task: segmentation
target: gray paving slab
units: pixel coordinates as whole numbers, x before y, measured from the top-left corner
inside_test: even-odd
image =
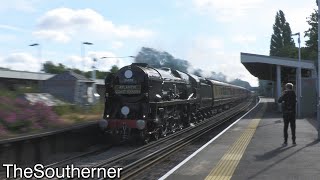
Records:
[[[312,119],[297,119],[296,123],[297,127],[296,133],[297,139],[297,146],[292,146],[290,140],[287,147],[282,147],[283,137],[283,121],[280,113],[276,113],[272,107],[272,100],[264,98],[263,103],[269,104],[266,112],[259,124],[255,133],[252,138],[233,175],[231,180],[254,179],[268,179],[279,180],[284,179],[288,180],[313,179],[320,179],[320,144],[316,139],[317,135],[317,131],[311,123]],[[181,179],[185,180],[198,179],[205,179],[226,152],[241,135],[247,127],[249,123],[263,105],[259,105],[257,108],[246,116],[226,132],[172,173],[165,179]],[[291,138],[289,129],[289,140]]]
[[[231,180],[265,179],[284,180],[302,180],[320,179],[320,144],[317,140],[317,131],[313,125],[306,119],[296,119],[296,136],[297,145],[293,147],[291,140],[291,130],[288,131],[289,137],[288,142],[288,146],[284,147],[282,146],[283,140],[283,121],[281,115],[269,109],[260,123],[236,170]]]
[[[236,140],[242,134],[244,130],[248,125],[250,121],[255,115],[258,110],[262,107],[260,105],[250,113],[243,118],[236,124],[222,135],[205,148],[186,163],[182,165],[182,166],[169,176],[165,179],[172,180],[184,180],[203,179],[209,174],[212,169],[216,164],[222,157],[228,149]]]

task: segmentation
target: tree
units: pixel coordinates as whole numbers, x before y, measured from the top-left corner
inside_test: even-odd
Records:
[[[88,78],[91,78],[92,76],[92,71],[90,71],[84,72],[78,69],[74,68],[69,68],[64,65],[60,63],[57,65],[56,65],[50,61],[46,61],[48,62],[44,63],[43,68],[44,72],[48,73],[57,74],[63,73],[65,71],[70,70],[78,74],[81,74]],[[103,79],[107,76],[108,72],[96,70],[96,78],[99,79]],[[110,71],[116,72],[119,68],[117,66],[113,66]]]
[[[290,26],[291,25],[287,22],[284,14],[283,11],[279,10],[276,14],[275,18],[275,22],[273,25],[273,33],[271,37],[270,46],[270,56],[287,57],[294,58],[298,58],[298,49],[295,45],[294,41],[292,37],[292,32]],[[270,83],[270,81],[266,81],[262,80],[259,79],[259,93],[261,94],[268,95],[272,94],[271,89],[266,85]]]
[[[310,60],[317,59],[318,45],[318,17],[318,11],[316,10],[313,11],[311,15],[307,18],[307,22],[310,26],[308,30],[306,31],[304,37],[308,37],[308,40],[306,40],[306,47],[305,51],[307,51],[302,55],[306,55],[306,59],[312,59]]]
[[[102,71],[97,70],[96,73],[96,78],[99,79],[105,79],[106,75],[107,77],[108,72]]]
[[[119,69],[120,68],[116,65],[113,65],[110,70],[111,73],[116,73]]]
[[[50,61],[48,61],[43,64],[43,68],[42,70],[47,73],[58,74],[62,73],[68,69],[62,64],[60,62],[57,66]]]
[[[270,50],[270,54],[271,56],[290,57],[294,58],[297,54],[296,52],[297,50],[295,46],[295,44],[291,35],[292,34],[291,29],[289,24],[286,20],[283,11],[279,10],[276,15],[275,20],[275,22],[273,26],[273,31],[274,31],[271,37]]]

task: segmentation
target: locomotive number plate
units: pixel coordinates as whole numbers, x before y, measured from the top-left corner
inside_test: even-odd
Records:
[[[141,85],[115,85],[115,93],[118,94],[140,94],[141,92]]]

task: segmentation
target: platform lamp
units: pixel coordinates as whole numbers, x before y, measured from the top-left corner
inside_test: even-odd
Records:
[[[100,59],[113,58],[135,58],[137,56],[128,56],[114,57],[108,57],[104,56],[106,57],[101,57]]]
[[[114,57],[109,57],[105,56],[100,58],[101,59],[114,58],[136,58],[136,56],[128,56]]]
[[[293,36],[298,36],[298,42],[299,46],[298,51],[298,62],[299,60],[297,71],[297,77],[298,75],[297,82],[297,91],[298,89],[297,97],[298,97],[297,99],[298,101],[297,114],[300,119],[301,115],[301,99],[302,95],[301,90],[302,92],[301,85],[301,49],[300,42],[301,44],[300,37],[300,32],[290,35]]]
[[[95,58],[93,58],[92,72],[91,73],[92,79],[94,82],[92,85],[93,92],[94,94],[94,102],[98,101],[97,100],[97,97],[95,95],[97,93],[97,89],[96,84],[97,83],[96,80],[96,65],[97,59]]]
[[[83,62],[83,75],[85,72],[84,73],[85,69],[84,71],[85,68],[85,45],[93,45],[93,43],[89,42],[82,42],[81,45],[81,54]]]
[[[317,71],[318,79],[318,87],[317,89],[318,91],[317,95],[318,93],[318,98],[317,113],[317,117],[318,127],[317,125],[318,133],[318,140],[320,140],[320,72],[319,74],[320,68],[320,43],[319,43],[318,44],[318,73]],[[320,8],[320,0],[315,1],[317,2],[318,10],[318,43],[320,38],[320,20],[319,16]]]
[[[41,48],[40,44],[36,43],[32,44],[31,44],[28,46],[34,47],[38,47],[38,56],[40,65],[40,69],[39,72],[41,72],[42,65],[41,54]]]

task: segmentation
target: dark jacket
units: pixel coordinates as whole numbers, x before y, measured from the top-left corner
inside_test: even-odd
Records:
[[[297,100],[296,99],[296,95],[294,91],[292,90],[285,90],[282,96],[278,99],[278,103],[282,103],[282,109],[283,113],[295,113],[296,111],[296,104]]]

